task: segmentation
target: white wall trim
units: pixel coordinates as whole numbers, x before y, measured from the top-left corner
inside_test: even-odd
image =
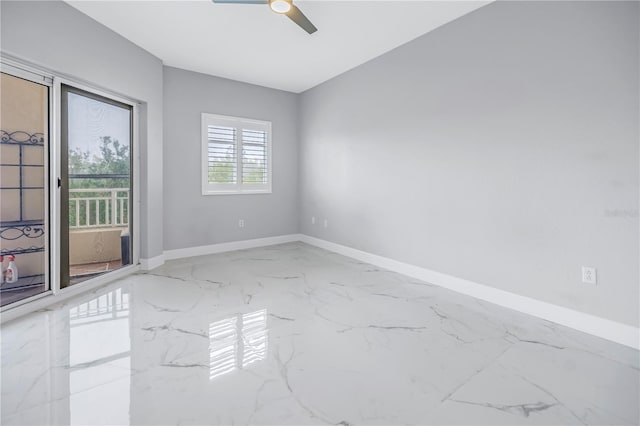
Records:
[[[170,250],[164,251],[164,256],[165,260],[169,260],[219,253],[238,250],[247,249],[300,241],[302,236],[299,234],[291,234],[281,236],[261,238],[255,239],[221,243],[203,246]]]
[[[368,263],[482,300],[556,323],[562,325],[636,349],[640,349],[640,329],[635,327],[528,297],[512,293],[492,287],[402,262],[310,236],[300,234],[300,241],[318,247]]]
[[[165,258],[164,254],[163,254],[150,258],[146,259],[140,258],[140,270],[145,271],[149,271],[163,265],[165,262]]]

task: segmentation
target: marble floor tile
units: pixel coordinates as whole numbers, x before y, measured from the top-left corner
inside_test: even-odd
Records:
[[[3,425],[71,424],[76,425],[209,425],[254,424],[275,425],[442,424],[503,425],[639,424],[640,362],[638,351],[484,302],[301,243],[289,244],[172,261],[150,272],[133,275],[67,301],[1,326],[1,420]]]

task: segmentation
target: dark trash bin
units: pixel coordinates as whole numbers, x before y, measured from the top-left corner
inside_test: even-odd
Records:
[[[128,230],[123,230],[121,233],[121,259],[122,265],[127,265],[131,263],[130,242],[130,236]]]

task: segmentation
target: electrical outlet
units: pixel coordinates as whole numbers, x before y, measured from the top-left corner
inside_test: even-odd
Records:
[[[592,267],[587,267],[583,266],[582,269],[582,282],[588,284],[597,284],[597,281],[596,268]]]
[[[327,228],[328,226],[328,221],[326,218],[324,221],[324,228]]]
[[[245,224],[244,219],[239,219],[238,226],[240,228],[244,228]]]
[[[312,216],[311,220],[311,224],[314,225],[315,225],[316,221],[316,217],[314,216]]]

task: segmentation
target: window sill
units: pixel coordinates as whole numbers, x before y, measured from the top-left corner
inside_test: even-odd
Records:
[[[267,194],[271,194],[273,190],[232,190],[226,191],[222,190],[218,191],[203,191],[202,194],[203,196],[220,195],[246,195]]]

